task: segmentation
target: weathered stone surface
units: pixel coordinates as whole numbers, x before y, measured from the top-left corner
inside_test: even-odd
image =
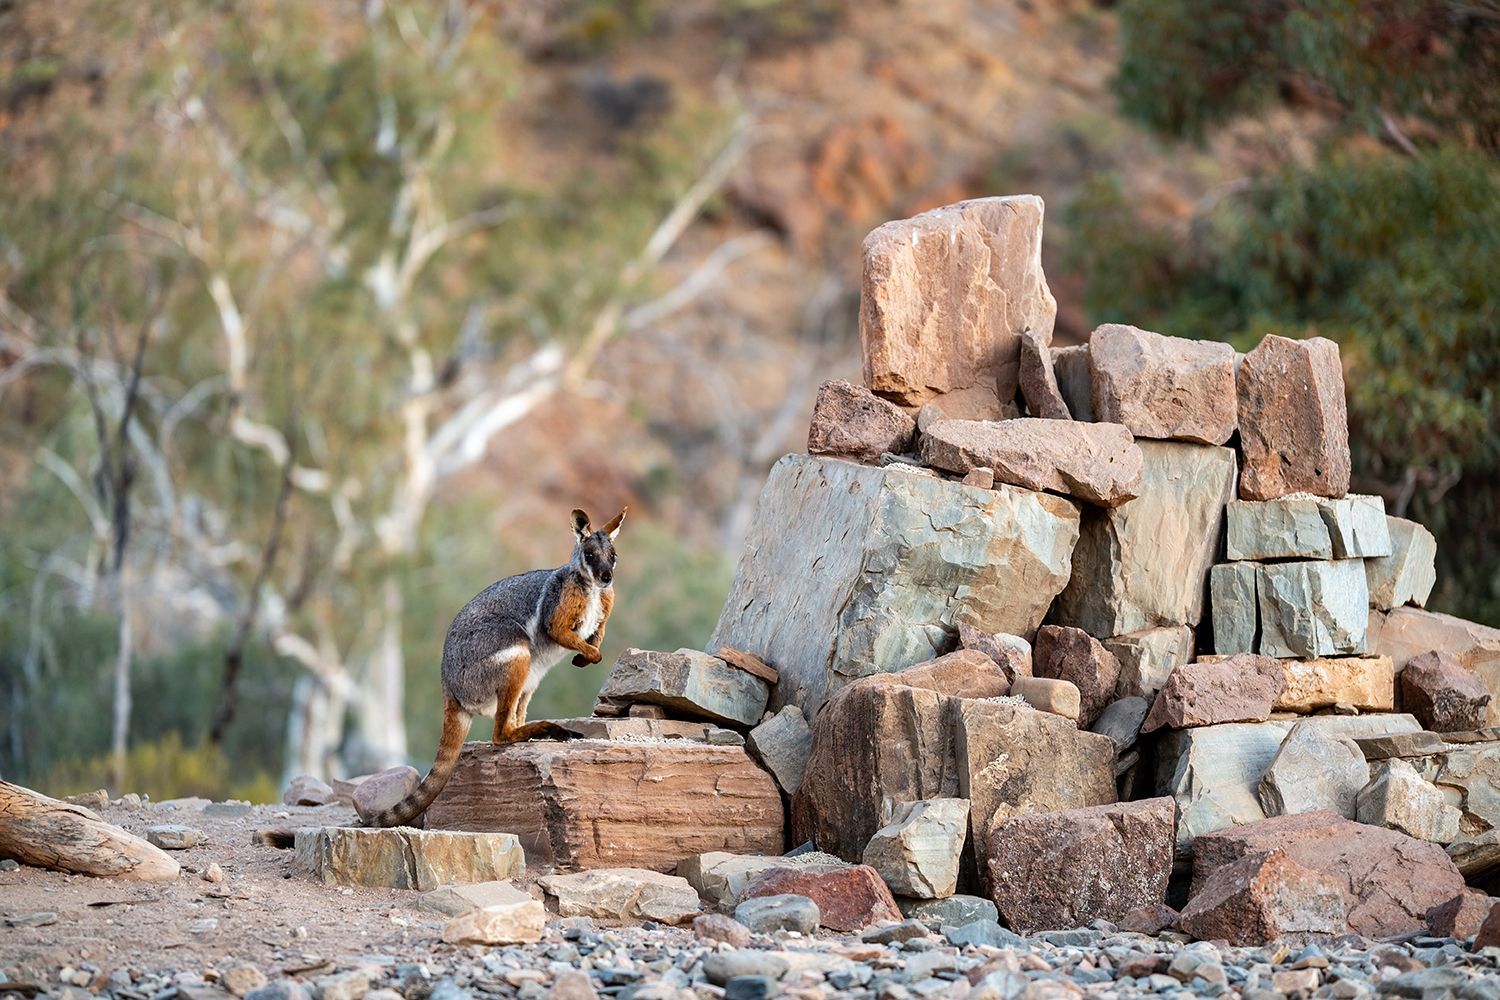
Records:
[[[979,920],[998,921],[998,910],[993,901],[982,897],[962,894],[956,894],[940,899],[917,899],[906,897],[897,897],[897,904],[907,918],[920,920],[931,929],[939,929],[943,927],[961,927]]]
[[[683,923],[702,911],[698,894],[684,878],[652,870],[631,868],[611,868],[542,877],[539,882],[548,895],[556,897],[559,915],[621,920],[648,919],[672,925]]]
[[[673,740],[657,742],[534,742],[498,747],[486,742],[466,743],[451,779],[426,813],[432,829],[499,830],[514,832],[534,863],[561,869],[635,867],[671,870],[680,859],[713,850],[747,853],[780,851],[784,842],[782,799],[772,778],[751,760],[743,748]]]
[[[1365,712],[1388,712],[1394,709],[1395,676],[1393,664],[1388,656],[1327,658],[1311,660],[1284,659],[1279,661],[1287,684],[1275,704],[1275,710],[1306,713],[1341,705]]]
[[[1090,728],[1092,732],[1109,737],[1116,745],[1117,753],[1122,754],[1131,748],[1136,742],[1150,706],[1146,699],[1134,696],[1119,699],[1108,706]]]
[[[759,500],[740,566],[708,648],[730,646],[756,653],[781,671],[771,707],[796,704],[810,717],[834,691],[858,677],[921,663],[950,648],[955,627],[965,621],[987,632],[1033,636],[1054,596],[1069,579],[1079,511],[1070,500],[1008,487],[987,490],[829,459],[790,455],[775,465]]]
[[[1181,929],[1203,940],[1224,940],[1236,946],[1257,946],[1287,934],[1341,934],[1347,931],[1347,909],[1342,887],[1338,879],[1300,865],[1280,849],[1249,855],[1219,867],[1198,885],[1178,921]]]
[[[1481,925],[1472,943],[1473,949],[1478,950],[1488,947],[1500,946],[1500,907],[1492,907],[1490,912]]]
[[[1278,720],[1255,724],[1228,724],[1166,732],[1157,746],[1156,790],[1175,797],[1178,807],[1178,848],[1183,851],[1189,850],[1195,837],[1234,825],[1250,823],[1266,818],[1257,796],[1259,783],[1293,725],[1299,722],[1335,738],[1346,736],[1353,739],[1395,733],[1420,732],[1420,725],[1410,715],[1371,715],[1363,716],[1319,716],[1302,720]]]
[[[289,783],[281,798],[284,805],[316,806],[323,805],[335,800],[335,793],[331,786],[314,776],[305,774],[294,777]]]
[[[1056,678],[1021,677],[1011,687],[1011,695],[1020,699],[1036,710],[1077,722],[1081,713],[1081,692],[1073,682]]]
[[[1381,496],[1350,495],[1335,500],[1301,492],[1265,501],[1234,501],[1226,510],[1227,532],[1226,555],[1229,560],[1362,558],[1387,556],[1393,551]]]
[[[1064,626],[1046,625],[1039,630],[1033,657],[1033,672],[1036,677],[1066,680],[1077,686],[1080,696],[1079,726],[1088,728],[1113,699],[1121,671],[1121,663],[1106,647],[1081,629]]]
[[[675,711],[728,724],[753,725],[760,719],[766,708],[770,687],[765,681],[706,653],[689,649],[668,653],[629,648],[620,654],[599,694],[600,700],[622,704],[644,703],[661,705]]]
[[[1464,877],[1472,881],[1500,869],[1500,829],[1491,829],[1478,834],[1464,836],[1446,847],[1447,852]]]
[[[1393,829],[1418,839],[1444,844],[1458,839],[1460,814],[1458,809],[1448,804],[1442,792],[1434,785],[1420,776],[1410,763],[1398,758],[1385,761],[1376,766],[1373,778],[1359,793],[1357,815],[1361,823]]]
[[[1087,344],[1051,349],[1054,371],[1059,390],[1074,420],[1091,422],[1095,420],[1092,405],[1092,378],[1089,361],[1089,349]]]
[[[1260,617],[1260,652],[1270,656],[1310,659],[1364,652],[1368,619],[1368,596],[1362,562],[1357,560],[1303,561],[1261,564],[1256,574]]]
[[[815,873],[825,873],[848,867],[850,863],[831,855],[819,852],[810,852],[790,857],[770,855],[736,855],[725,852],[709,852],[681,860],[676,868],[676,874],[686,879],[703,899],[716,906],[730,910],[743,898],[751,880],[760,873],[775,868],[788,868]]]
[[[1028,641],[1018,636],[1001,633],[996,634],[988,633],[965,622],[959,622],[958,627],[960,649],[974,650],[985,653],[1002,668],[1008,680],[1013,682],[1017,677],[1032,676],[1032,646]]]
[[[795,843],[811,840],[822,848],[847,859],[857,859],[881,823],[887,803],[958,797],[957,770],[950,747],[949,698],[989,698],[1004,694],[1009,686],[1001,669],[988,657],[976,651],[961,651],[897,673],[864,678],[839,692],[813,721],[813,748],[802,784],[793,798],[792,830]]]
[[[1385,557],[1393,553],[1393,543],[1386,519],[1384,499],[1380,496],[1350,494],[1338,499],[1320,499],[1320,512],[1328,528],[1331,541],[1333,558],[1338,559]]]
[[[874,392],[909,407],[935,400],[951,418],[1000,419],[1004,414],[1002,405],[1016,397],[1021,332],[1030,329],[1049,343],[1057,308],[1042,271],[1040,253],[1044,205],[1040,197],[1022,196],[969,200],[880,226],[864,240],[860,319],[865,382]]]
[[[1221,866],[1280,848],[1296,864],[1334,878],[1343,892],[1351,931],[1374,939],[1423,930],[1427,911],[1464,889],[1463,879],[1441,847],[1393,831],[1348,821],[1329,811],[1273,818],[1200,836],[1194,844],[1193,897]]]
[[[1253,654],[1238,654],[1223,660],[1185,664],[1175,670],[1157,696],[1142,728],[1147,734],[1163,727],[1183,728],[1233,722],[1259,722],[1268,718],[1275,702],[1286,685],[1280,665],[1273,659]]]
[[[538,942],[545,927],[547,914],[541,902],[516,889],[512,889],[515,898],[457,914],[444,923],[441,934],[443,942],[461,945],[501,945]]]
[[[977,467],[965,473],[961,481],[963,485],[986,489],[992,489],[995,482],[994,470],[986,467]]]
[[[821,913],[816,903],[807,897],[793,894],[784,894],[747,899],[736,905],[734,913],[735,920],[754,933],[773,934],[779,931],[793,931],[806,935],[813,934],[821,923]]]
[[[1233,496],[1237,460],[1232,450],[1177,442],[1139,441],[1145,466],[1138,498],[1112,509],[1087,508],[1072,562],[1072,579],[1053,607],[1050,622],[1078,627],[1097,637],[1120,635],[1160,625],[1196,625],[1202,616],[1206,577],[1218,549],[1224,506]]]
[[[369,822],[372,818],[393,807],[415,791],[420,782],[421,775],[415,768],[408,765],[400,765],[369,775],[351,790],[352,805],[363,822]]]
[[[993,824],[1016,816],[1114,803],[1116,796],[1114,777],[1115,744],[1109,738],[1078,730],[1072,721],[1008,701],[961,700],[951,704],[953,754],[957,771],[957,795],[970,801],[971,846],[982,865]]]
[[[1356,799],[1369,780],[1369,767],[1359,747],[1353,740],[1328,733],[1316,724],[1299,723],[1292,728],[1265,772],[1258,786],[1258,798],[1266,817],[1329,810],[1349,819],[1356,818]]]
[[[1494,696],[1488,707],[1487,725],[1500,725],[1500,643],[1500,629],[1474,623],[1452,616],[1410,607],[1400,607],[1385,615],[1377,633],[1370,641],[1374,652],[1390,656],[1398,673],[1416,656],[1435,650],[1452,653],[1465,669],[1471,671]]]
[[[1323,338],[1294,340],[1270,334],[1242,359],[1236,378],[1242,453],[1245,465],[1240,478],[1240,497],[1251,500],[1266,500],[1299,492],[1339,498],[1348,492],[1351,469],[1343,375],[1337,343]]]
[[[1061,394],[1054,369],[1048,340],[1037,331],[1025,329],[1020,338],[1019,380],[1021,393],[1025,401],[1028,414],[1033,417],[1061,420],[1071,420],[1072,416]]]
[[[790,796],[800,784],[811,750],[812,740],[811,731],[800,708],[794,705],[788,705],[750,731],[746,740],[747,750],[773,775],[782,791]]]
[[[1180,916],[1179,911],[1164,903],[1155,903],[1138,906],[1125,915],[1118,923],[1120,929],[1127,932],[1145,934],[1154,936],[1162,932],[1176,927]]]
[[[1257,580],[1259,564],[1252,562],[1237,562],[1214,565],[1210,572],[1210,597],[1214,653],[1220,655],[1257,652],[1260,637]]]
[[[817,392],[809,432],[807,449],[810,453],[839,456],[865,462],[876,462],[883,453],[908,453],[911,449],[916,428],[915,420],[903,410],[866,389],[843,380],[832,380],[822,383]]]
[[[1366,561],[1365,568],[1370,601],[1373,607],[1386,611],[1408,604],[1424,606],[1435,584],[1436,540],[1428,529],[1413,521],[1387,515],[1386,523],[1391,544],[1391,554]]]
[[[1148,628],[1102,640],[1104,647],[1119,660],[1120,671],[1115,693],[1119,697],[1137,697],[1151,700],[1177,667],[1192,660],[1194,651],[1194,633],[1191,627],[1183,625]]]
[[[733,948],[747,948],[751,944],[752,936],[750,929],[727,915],[716,913],[704,913],[693,919],[692,928],[696,938],[702,941],[728,944]]]
[[[817,904],[822,925],[837,932],[852,932],[882,921],[898,921],[902,918],[889,889],[874,869],[862,864],[827,872],[818,873],[788,868],[774,868],[754,876],[747,889],[745,899],[789,894],[807,897]]]
[[[1050,491],[1113,508],[1135,497],[1142,480],[1142,456],[1129,431],[1118,424],[1062,421],[1032,417],[1000,421],[940,420],[921,436],[920,455],[929,466],[961,474],[979,466],[992,469],[996,481],[1028,489]]]
[[[1485,724],[1492,695],[1475,675],[1464,669],[1458,658],[1449,652],[1435,650],[1410,658],[1401,674],[1403,707],[1417,717],[1426,728],[1438,732],[1456,732],[1481,728]]]
[[[1426,919],[1428,933],[1438,936],[1465,939],[1477,933],[1497,901],[1479,889],[1467,888],[1446,902],[1438,904],[1428,911]]]
[[[502,881],[488,881],[475,883],[447,885],[422,893],[415,903],[420,909],[452,916],[492,906],[499,906],[531,899],[531,897],[511,883]]]
[[[1173,801],[1168,797],[1137,802],[1114,804],[1013,817],[994,824],[987,857],[992,894],[1009,927],[1022,933],[1083,926],[1097,919],[1118,921],[1138,905],[1164,901],[1173,858]]]
[[[726,732],[714,723],[708,722],[634,716],[630,717],[592,717],[552,720],[560,727],[583,739],[609,741],[628,740],[681,740],[700,743],[709,743],[711,734]],[[631,712],[643,707],[660,709],[660,706],[631,705]]]
[[[196,828],[180,824],[161,824],[148,827],[145,840],[153,846],[163,850],[186,850],[199,846],[204,840],[204,833]]]
[[[895,804],[888,824],[876,832],[864,849],[862,862],[875,869],[894,893],[901,896],[938,899],[956,892],[960,862],[968,831],[969,805],[968,800],[948,798]]]
[[[524,870],[525,858],[518,838],[508,833],[477,833],[442,830],[422,831],[409,828],[370,829],[345,827],[299,828],[294,841],[297,859],[317,880],[325,884],[356,885],[426,891],[454,883],[497,881],[515,876]]]
[[[1097,420],[1125,424],[1136,436],[1159,439],[1180,439],[1208,445],[1223,445],[1233,434],[1237,425],[1233,347],[1225,343],[1170,337],[1121,324],[1105,324],[1092,333],[1089,346],[1093,411]]]

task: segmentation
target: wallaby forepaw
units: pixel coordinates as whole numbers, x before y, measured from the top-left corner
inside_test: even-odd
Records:
[[[588,660],[582,653],[574,655],[571,662],[574,666],[582,668],[591,665],[593,661]]]

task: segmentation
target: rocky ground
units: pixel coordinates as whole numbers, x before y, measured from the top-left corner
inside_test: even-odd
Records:
[[[159,804],[123,802],[101,809],[103,817],[143,836],[152,827],[171,822],[203,832],[199,845],[174,852],[185,870],[175,882],[150,885],[66,875],[6,864],[0,872],[0,998],[105,994],[126,1000],[207,1000],[232,994],[258,1000],[396,1000],[456,1000],[469,996],[654,998],[658,997],[871,996],[894,1000],[908,997],[1315,996],[1500,997],[1500,947],[1474,951],[1453,938],[1417,937],[1379,943],[1355,937],[1285,941],[1261,948],[1228,948],[1169,932],[1156,936],[1125,932],[1109,925],[1021,937],[985,921],[959,928],[929,928],[914,921],[867,930],[861,935],[756,934],[724,918],[671,928],[647,922],[623,927],[580,917],[554,917],[539,944],[504,947],[460,947],[441,942],[442,915],[418,909],[415,892],[320,885],[303,870],[292,853],[251,843],[260,828],[351,823],[348,807],[268,807],[189,800]]]

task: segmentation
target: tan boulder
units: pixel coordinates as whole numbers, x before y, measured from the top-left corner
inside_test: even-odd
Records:
[[[1077,685],[1068,680],[1057,678],[1021,677],[1013,683],[1010,693],[1036,710],[1061,717],[1078,724],[1081,714],[1081,693]]]
[[[1105,324],[1091,334],[1089,352],[1094,420],[1124,424],[1135,436],[1156,439],[1180,439],[1208,445],[1223,445],[1233,434],[1237,425],[1235,386],[1235,349],[1219,342],[1170,337],[1121,324]]]
[[[1280,659],[1285,685],[1274,706],[1275,710],[1306,714],[1325,708],[1344,705],[1366,712],[1388,712],[1394,709],[1395,673],[1391,658],[1383,656],[1356,656],[1308,660]]]
[[[702,908],[698,895],[686,879],[652,870],[632,868],[613,868],[544,876],[538,881],[546,893],[557,899],[558,913],[562,916],[585,916],[597,919],[622,920],[652,920],[671,925],[683,923],[699,914]]]
[[[408,765],[400,765],[366,776],[351,792],[352,803],[361,820],[366,822],[398,804],[415,791],[420,782],[421,775],[415,768]]]
[[[1304,492],[1330,497],[1342,497],[1348,492],[1351,470],[1344,382],[1337,343],[1321,337],[1297,340],[1270,335],[1244,357],[1236,376],[1243,467],[1238,494],[1245,500],[1267,500],[1293,493]]]
[[[904,897],[943,898],[956,893],[960,863],[968,832],[969,802],[964,799],[930,799],[916,802],[895,804],[888,824],[876,832],[864,849],[862,862],[876,870],[893,892]]]
[[[462,883],[444,886],[422,893],[416,901],[417,908],[450,916],[455,916],[475,910],[525,901],[532,898],[511,883],[503,881],[488,881],[473,883]]]
[[[444,923],[440,937],[446,943],[460,945],[503,945],[533,943],[540,940],[548,916],[541,902],[515,889],[517,899],[467,911],[454,916]]]
[[[920,455],[929,466],[960,474],[981,466],[992,470],[996,482],[1068,495],[1090,503],[1114,507],[1135,497],[1141,483],[1142,457],[1129,431],[1117,424],[1062,421],[1031,417],[999,421],[944,420],[934,423],[920,438]]]
[[[811,730],[801,710],[796,705],[787,705],[752,729],[746,737],[746,749],[772,775],[783,792],[790,796],[800,784],[811,749]]]
[[[1049,343],[1057,308],[1042,270],[1040,253],[1044,205],[1040,197],[1020,196],[969,200],[880,226],[864,240],[860,319],[866,385],[876,393],[907,407],[937,401],[949,417],[999,420],[1017,391],[1021,332],[1032,329]]]
[[[423,831],[405,827],[378,829],[346,827],[299,828],[294,843],[297,860],[322,884],[356,885],[425,891],[453,883],[484,882],[506,879],[521,874],[526,862],[518,837],[502,832],[475,833],[446,830]]]
[[[1019,378],[1021,391],[1029,416],[1057,420],[1071,420],[1072,416],[1059,388],[1048,343],[1038,331],[1026,330],[1021,333]]]
[[[903,410],[866,389],[843,380],[833,380],[822,383],[818,390],[809,430],[808,453],[838,456],[865,462],[876,462],[883,453],[904,453],[910,450],[916,427],[914,419]]]

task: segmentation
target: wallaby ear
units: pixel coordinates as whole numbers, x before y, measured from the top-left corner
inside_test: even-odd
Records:
[[[590,533],[590,520],[588,515],[581,509],[574,508],[571,513],[572,528],[578,541],[582,542]]]
[[[608,535],[612,541],[617,535],[628,511],[628,506],[623,508],[617,515],[603,526],[600,530]]]

